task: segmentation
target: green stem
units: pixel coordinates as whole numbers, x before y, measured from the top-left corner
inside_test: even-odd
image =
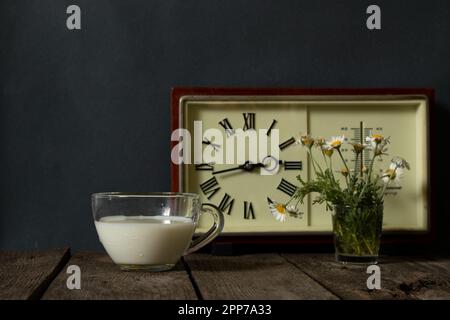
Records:
[[[372,159],[370,165],[368,173],[368,182],[370,182],[372,173],[375,160],[377,155],[378,145],[377,143],[376,145]]]
[[[335,180],[333,169],[332,158],[333,157],[329,157],[330,161],[329,160],[330,164],[330,169],[331,175],[333,179],[334,182]]]
[[[362,200],[361,199],[364,193],[367,186],[370,182],[373,168],[375,159],[377,155],[376,155],[375,151],[371,161],[369,169],[368,174],[367,180],[362,189],[360,194],[358,198],[358,200]]]
[[[362,167],[361,165],[359,170],[358,170],[357,165],[357,164],[359,157],[359,153],[357,153],[356,156],[355,163],[354,176],[356,177],[358,171],[359,171],[360,172],[360,176],[362,176]]]
[[[309,148],[310,158],[311,156],[311,161],[315,164],[316,164],[319,169],[322,174],[323,172],[320,166],[313,156],[312,150],[310,149]]]
[[[317,165],[321,173],[323,173],[323,172],[320,166],[315,160],[313,156],[312,151],[311,149],[308,149],[308,152],[310,159],[312,165],[315,173],[317,175],[318,170],[317,169],[316,165]]]
[[[350,171],[344,158],[343,157],[342,153],[341,152],[339,147],[337,150],[340,156],[340,157],[342,160],[347,171],[350,173]]]
[[[385,184],[382,191],[381,196],[382,197],[383,197],[387,188],[391,181],[391,180],[390,178],[386,184],[385,182]],[[396,171],[398,167],[396,166],[393,173],[395,176],[396,172]],[[381,179],[383,177],[382,175]]]
[[[343,156],[341,152],[339,147],[337,150],[339,154],[341,159],[343,162],[346,169],[349,174],[350,174],[350,171],[344,158],[343,157]],[[348,189],[349,189],[348,177],[346,176],[345,175],[346,184]]]
[[[325,153],[322,151],[321,151],[324,161],[325,164],[328,169],[330,169],[328,163],[326,159]]]

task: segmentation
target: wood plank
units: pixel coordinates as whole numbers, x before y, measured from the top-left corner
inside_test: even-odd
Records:
[[[195,254],[184,257],[203,299],[210,299],[327,299],[337,299],[337,297],[324,288],[278,254],[258,254],[239,256],[214,256],[203,254]]]
[[[0,300],[11,299],[17,300],[28,299],[39,299],[52,281],[70,258],[70,250],[66,248],[44,251],[18,252],[0,252]]]
[[[379,265],[381,272],[381,290],[368,290],[366,282],[369,275],[366,272],[367,266],[345,265],[335,262],[333,255],[319,254],[285,254],[284,257],[296,265],[313,278],[338,296],[344,299],[414,299],[445,298],[449,298],[448,287],[449,279],[448,275],[443,273],[439,268],[430,266],[428,261],[420,263],[417,258],[405,257],[388,257],[382,258]]]
[[[410,279],[402,284],[403,290],[420,299],[429,300],[443,299],[450,300],[450,258],[409,258],[417,265],[415,268],[414,273],[410,275]]]
[[[53,300],[66,299],[87,299],[92,300],[103,299],[107,300],[116,299],[198,299],[188,275],[181,262],[172,270],[164,272],[139,272],[135,271],[129,272],[121,271],[105,253],[80,252],[74,255],[69,262],[69,265],[76,265],[80,267],[81,271],[81,289],[77,289],[71,290],[67,289],[66,282],[69,275],[64,271],[60,273],[50,286],[44,295],[43,299]]]

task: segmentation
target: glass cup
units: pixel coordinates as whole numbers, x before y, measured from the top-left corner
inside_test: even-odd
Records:
[[[92,207],[95,225],[100,241],[111,258],[123,270],[137,270],[160,271],[171,269],[182,256],[193,252],[209,243],[222,231],[224,224],[224,217],[220,210],[212,204],[202,204],[198,195],[190,193],[135,193],[108,192],[92,194]],[[201,214],[209,213],[213,218],[213,224],[207,232],[193,240],[193,236]]]

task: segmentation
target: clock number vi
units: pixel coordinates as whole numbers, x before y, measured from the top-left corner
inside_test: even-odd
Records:
[[[297,189],[297,187],[283,178],[282,179],[280,183],[277,188],[279,190],[283,192],[292,197],[293,196]]]

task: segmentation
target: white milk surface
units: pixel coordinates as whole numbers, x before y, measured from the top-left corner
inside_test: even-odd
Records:
[[[101,218],[99,221],[95,221],[95,225],[101,242],[109,255],[116,264],[148,265],[175,264],[188,247],[190,243],[195,229],[195,225],[190,219],[182,217],[152,216],[110,216]]]

